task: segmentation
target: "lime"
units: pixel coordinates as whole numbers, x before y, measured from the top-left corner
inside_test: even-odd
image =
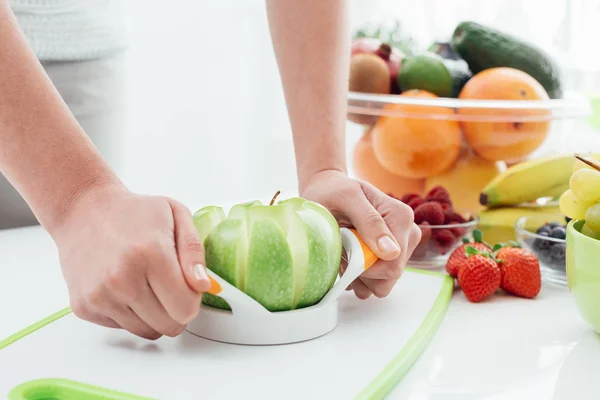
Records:
[[[418,89],[430,92],[440,97],[451,97],[453,92],[453,82],[452,77],[448,69],[444,64],[443,59],[435,54],[431,53],[424,53],[416,55],[404,57],[398,75],[398,83],[401,90],[405,91],[413,89]]]

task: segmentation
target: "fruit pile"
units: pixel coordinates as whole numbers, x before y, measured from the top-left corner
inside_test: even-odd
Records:
[[[398,199],[413,209],[415,222],[420,228],[422,232],[422,236],[421,241],[413,253],[413,261],[418,258],[423,257],[428,251],[432,251],[437,255],[444,255],[456,247],[456,246],[467,232],[468,223],[474,221],[474,217],[463,215],[455,210],[449,193],[443,186],[436,186],[429,191],[425,197],[423,197],[416,193],[409,193]]]
[[[424,51],[409,53],[378,37],[361,37],[354,40],[351,49],[349,91],[383,95],[394,95],[423,101],[417,103],[387,104],[379,116],[349,112],[349,120],[366,126],[365,135],[356,145],[353,160],[356,176],[398,197],[413,192],[423,195],[432,188],[439,185],[446,186],[456,201],[456,208],[464,212],[479,212],[484,208],[478,201],[480,193],[487,184],[506,169],[506,163],[514,164],[524,161],[544,143],[550,130],[550,110],[521,108],[513,109],[449,108],[426,103],[442,97],[452,97],[465,100],[544,100],[563,96],[558,67],[551,57],[531,44],[473,21],[458,24],[449,43],[436,43]],[[492,121],[485,121],[481,118],[490,114],[496,118]]]
[[[559,204],[561,210],[568,218],[586,221],[582,228],[582,233],[588,236],[595,238],[600,237],[600,163],[592,158],[583,157],[576,155],[577,161],[574,166],[568,189],[561,195]]]
[[[492,247],[482,240],[482,233],[478,230],[474,230],[472,240],[464,239],[465,243],[453,251],[446,264],[446,270],[451,276],[456,278],[466,298],[471,302],[481,302],[496,293],[500,289],[509,294],[525,298],[535,298],[541,290],[541,274],[539,261],[534,254],[525,249],[521,248],[519,244],[512,242],[508,244],[497,244]]]

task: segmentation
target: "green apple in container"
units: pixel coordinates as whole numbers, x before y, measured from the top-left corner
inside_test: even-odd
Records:
[[[254,299],[271,312],[292,310],[311,306],[319,302],[334,284],[339,270],[342,252],[342,245],[339,225],[331,213],[323,206],[315,202],[296,197],[273,204],[279,191],[268,206],[257,201],[235,205],[226,217],[223,207],[209,206],[196,211],[193,217],[196,228],[205,247],[206,264],[209,269],[234,286]],[[206,293],[203,297],[203,304],[216,308],[230,309],[229,305],[219,297]]]

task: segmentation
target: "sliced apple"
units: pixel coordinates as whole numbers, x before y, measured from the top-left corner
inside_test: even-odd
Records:
[[[193,218],[194,224],[199,235],[201,241],[203,242],[212,230],[221,222],[226,219],[225,213],[222,207],[214,206],[208,206],[200,209],[194,213]]]

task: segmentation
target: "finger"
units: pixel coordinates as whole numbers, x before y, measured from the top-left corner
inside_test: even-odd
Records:
[[[372,292],[360,279],[358,279],[353,282],[351,286],[354,291],[356,296],[360,299],[364,300],[369,298],[371,296]]]
[[[104,316],[100,313],[95,311],[88,305],[86,305],[83,301],[79,300],[76,302],[71,302],[71,310],[74,315],[78,318],[104,327],[111,328],[120,328],[119,324],[110,318]]]
[[[361,276],[361,280],[364,284],[375,296],[379,298],[383,298],[389,295],[399,279],[376,279],[362,278]]]
[[[364,278],[374,280],[390,280],[397,281],[400,277],[402,273],[402,267],[400,258],[395,260],[387,261],[379,260],[370,268],[361,274],[360,279]]]
[[[174,249],[170,249],[165,248],[159,250],[153,257],[150,265],[147,271],[147,281],[152,291],[170,318],[180,324],[184,325],[188,323],[196,317],[200,309],[202,295],[191,288],[185,278],[176,256]]]
[[[371,250],[376,254],[378,258],[385,260],[391,260],[395,259],[399,256],[401,251],[398,243],[381,215],[365,196],[358,196],[358,198],[353,200],[353,204],[345,209],[345,213],[364,241]]]
[[[120,325],[124,329],[140,337],[150,340],[155,340],[161,337],[162,335],[147,324],[130,308],[126,306],[119,306],[114,308],[113,309],[110,318]]]
[[[178,259],[185,278],[190,287],[198,293],[204,293],[210,289],[211,283],[208,277],[205,266],[205,257],[204,248],[193,222],[192,216],[190,210],[179,202],[170,200],[175,226],[175,237]]]
[[[143,321],[155,331],[163,335],[174,337],[178,335],[185,329],[185,325],[182,324],[173,319],[167,312],[153,291],[148,282],[144,282],[138,290],[138,296],[135,301],[131,303],[130,307]]]

